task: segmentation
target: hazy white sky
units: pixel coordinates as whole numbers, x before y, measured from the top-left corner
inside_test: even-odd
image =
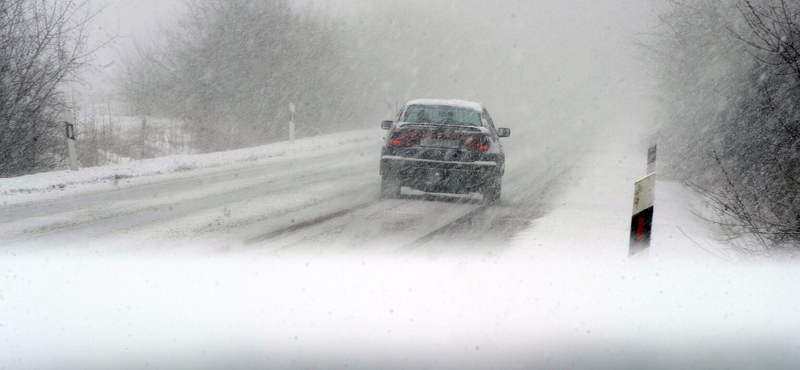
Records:
[[[131,47],[136,42],[144,42],[157,35],[160,30],[170,27],[180,16],[184,11],[184,5],[188,0],[93,0],[91,4],[95,10],[101,9],[92,21],[92,30],[88,42],[91,49],[98,49],[93,55],[92,62],[93,72],[85,78],[90,86],[83,86],[78,90],[88,92],[105,92],[111,89],[110,81],[117,62],[124,50]],[[371,0],[293,0],[299,6],[312,6],[327,13],[341,15],[351,14],[354,10],[369,4]]]
[[[134,40],[145,39],[158,32],[160,28],[168,27],[183,13],[186,0],[95,0],[94,7],[103,9],[96,17],[93,28],[92,43],[96,45],[114,37],[118,39],[113,43],[118,47],[123,46]],[[370,0],[293,0],[299,6],[312,6],[328,13],[335,14],[347,14],[360,7],[370,3]]]
[[[642,29],[635,23],[641,23],[642,13],[654,0],[564,0],[556,2],[549,0],[498,0],[486,2],[452,0],[452,7],[476,7],[491,5],[495,8],[489,12],[495,13],[503,8],[513,13],[515,9],[527,9],[535,13],[524,18],[526,23],[541,23],[541,26],[533,25],[522,28],[541,31],[527,35],[516,34],[508,36],[514,38],[545,37],[545,40],[536,40],[533,44],[538,46],[532,53],[550,53],[589,46],[605,56],[625,51],[619,47],[619,42],[628,42],[618,38],[622,35],[631,36],[622,29]],[[186,0],[90,0],[95,8],[104,7],[93,21],[89,42],[91,49],[107,43],[94,54],[91,63],[93,72],[86,77],[87,83],[78,91],[107,93],[113,89],[111,81],[125,51],[131,49],[135,42],[144,42],[157,36],[159,31],[170,27],[183,13]],[[299,7],[310,6],[326,13],[344,16],[355,14],[360,9],[381,4],[380,0],[290,0]],[[598,45],[598,40],[604,44],[611,43],[616,45],[612,47]],[[546,44],[555,44],[556,50],[548,50]],[[411,1],[409,6],[413,6],[421,2]]]
[[[88,48],[95,51],[92,55],[89,70],[82,76],[86,83],[76,87],[78,92],[88,95],[95,93],[106,93],[113,89],[111,82],[121,51],[131,47],[135,41],[141,42],[157,34],[158,30],[163,27],[167,27],[178,18],[182,11],[185,0],[95,0],[90,3],[93,8],[92,12],[96,14],[92,20],[88,41]]]

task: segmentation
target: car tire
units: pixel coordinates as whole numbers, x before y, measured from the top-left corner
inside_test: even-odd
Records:
[[[394,181],[390,179],[383,177],[381,184],[381,197],[389,199],[390,198],[397,198],[400,194],[401,190],[401,186]]]
[[[484,202],[492,204],[499,202],[501,195],[501,180],[497,178],[493,183],[486,187],[483,193]]]

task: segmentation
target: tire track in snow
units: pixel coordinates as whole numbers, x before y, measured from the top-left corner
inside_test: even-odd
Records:
[[[337,211],[311,219],[295,223],[289,226],[277,229],[264,234],[252,237],[244,241],[244,245],[251,245],[263,243],[289,233],[293,233],[308,228],[319,225],[330,220],[350,214],[360,209],[367,208],[379,202],[379,200],[374,200],[367,203],[354,207]]]
[[[221,181],[210,181],[206,178],[194,178],[130,189],[133,197],[126,197],[126,189],[115,190],[112,196],[120,198],[116,202],[107,199],[108,194],[94,195],[95,207],[84,207],[70,208],[50,214],[39,215],[46,203],[33,211],[34,215],[26,218],[18,218],[16,222],[3,222],[5,237],[0,245],[20,244],[27,240],[53,240],[55,244],[78,242],[91,238],[135,228],[145,228],[150,225],[212,209],[221,209],[234,201],[241,202],[263,197],[267,188],[272,192],[281,192],[305,187],[311,189],[334,178],[346,178],[348,174],[361,174],[370,168],[371,164],[346,164],[335,161],[324,161],[309,167],[297,168],[290,172],[284,171],[278,172],[257,168],[247,171],[255,177],[249,179],[242,176],[233,176],[231,172],[224,175],[214,175]],[[163,189],[175,189],[178,194],[175,200],[167,202],[160,200],[171,196]],[[183,187],[192,184],[197,185],[187,194]],[[75,200],[65,200],[61,204],[74,205]],[[157,199],[153,194],[160,194]]]

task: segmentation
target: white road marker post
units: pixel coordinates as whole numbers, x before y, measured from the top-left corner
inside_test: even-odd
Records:
[[[73,171],[78,171],[78,164],[75,143],[75,136],[73,120],[72,115],[68,112],[64,112],[63,117],[62,115],[65,125],[67,142],[68,146],[68,152],[70,159],[70,169]]]
[[[655,167],[657,147],[656,138],[656,134],[652,134],[648,150],[647,169],[648,175],[635,183],[634,198],[630,232],[629,255],[631,256],[643,251],[646,251],[650,244],[652,233],[652,224],[654,212],[654,198],[656,179]]]
[[[289,144],[293,144],[295,140],[295,127],[294,118],[295,110],[295,106],[293,103],[289,103],[289,108],[291,115],[290,121],[289,124]]]
[[[629,255],[633,255],[642,251],[648,248],[650,244],[654,206],[654,191],[656,176],[654,172],[635,183],[633,214],[631,222],[629,251]]]
[[[657,153],[657,132],[652,134],[651,133],[649,146],[648,151],[647,174],[655,173],[656,166],[655,168]]]

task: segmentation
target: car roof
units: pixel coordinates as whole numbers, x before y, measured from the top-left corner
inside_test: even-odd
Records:
[[[406,104],[407,106],[414,105],[442,106],[447,106],[470,109],[478,112],[482,112],[484,108],[482,104],[475,102],[460,100],[429,99],[417,99],[410,101]]]

